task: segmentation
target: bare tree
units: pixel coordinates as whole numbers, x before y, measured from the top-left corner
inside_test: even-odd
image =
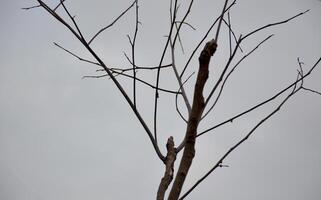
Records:
[[[111,79],[124,98],[144,129],[154,149],[155,153],[165,166],[165,171],[159,185],[156,200],[163,200],[168,190],[168,200],[184,199],[218,167],[227,167],[223,163],[225,158],[233,152],[251,136],[260,126],[277,113],[284,104],[297,93],[303,90],[309,91],[320,95],[319,92],[304,86],[304,81],[314,70],[320,62],[320,58],[304,73],[301,60],[297,58],[298,70],[296,79],[269,98],[211,127],[201,131],[199,125],[213,110],[219,100],[230,77],[245,59],[258,49],[274,35],[269,35],[259,42],[249,52],[244,52],[242,45],[257,33],[269,28],[287,23],[307,13],[309,9],[285,19],[256,28],[243,35],[237,35],[231,24],[231,13],[236,1],[223,1],[222,9],[210,26],[201,37],[197,46],[193,49],[184,66],[179,68],[176,63],[177,55],[176,47],[179,46],[184,51],[181,35],[183,25],[194,29],[193,25],[186,21],[191,14],[192,8],[195,3],[193,0],[180,4],[185,4],[186,10],[179,10],[180,6],[178,0],[169,1],[170,24],[165,43],[157,65],[148,67],[137,64],[136,59],[136,39],[139,32],[140,21],[139,8],[139,1],[135,0],[126,8],[108,25],[101,28],[91,38],[85,38],[74,16],[67,7],[64,0],[60,0],[55,7],[51,7],[42,0],[36,0],[40,4],[23,9],[27,10],[40,7],[45,10],[73,34],[92,56],[93,60],[84,58],[56,43],[54,44],[67,53],[81,61],[98,66],[96,75],[83,78],[98,78],[107,77]],[[196,148],[195,144],[198,138],[212,132],[219,127],[245,116],[249,113],[269,103],[281,99],[281,103],[273,110],[260,120],[242,139],[232,146],[192,187],[182,194],[182,189],[195,155]],[[134,10],[135,22],[133,35],[127,35],[131,51],[130,56],[124,54],[131,67],[111,67],[103,62],[91,45],[95,40],[127,14],[130,10]],[[186,123],[186,129],[183,140],[174,142],[174,138],[170,135],[166,145],[167,153],[162,152],[158,141],[159,135],[157,127],[158,121],[159,100],[161,92],[170,95],[175,95],[175,102],[177,113]],[[153,115],[153,125],[149,126],[143,118],[137,105],[140,98],[137,97],[137,84],[143,84],[154,90],[154,109],[151,111]],[[209,85],[209,93],[205,95],[204,88],[209,75],[210,62],[216,51],[224,48],[229,49],[225,65],[220,73],[216,75],[217,79],[214,83]],[[189,97],[186,85],[192,75],[187,75],[187,68],[194,68],[191,63],[201,46],[204,46],[198,58],[197,76],[191,100]],[[177,81],[177,90],[163,88],[160,83],[160,77],[162,72],[171,68]],[[137,72],[145,71],[155,71],[156,79],[151,83],[138,76]],[[120,77],[132,79],[131,90],[126,90],[119,80]],[[228,46],[220,46],[220,38],[223,34],[228,37]],[[178,162],[177,172],[173,172],[176,159],[181,152],[182,156]],[[180,96],[183,100],[183,106],[177,102]],[[170,64],[163,64],[166,59],[171,60]],[[227,27],[225,33],[222,27]],[[182,106],[187,110],[181,111]]]

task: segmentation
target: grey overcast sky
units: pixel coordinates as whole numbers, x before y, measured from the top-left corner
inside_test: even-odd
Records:
[[[96,67],[81,62],[54,46],[54,41],[90,60],[89,55],[66,29],[40,8],[25,11],[20,8],[35,5],[35,1],[2,1],[0,9],[1,40],[0,61],[0,200],[7,200],[123,200],[128,199],[147,200],[154,199],[164,168],[154,152],[146,134],[115,87],[109,79],[81,79],[86,75],[95,75]],[[255,200],[321,200],[321,194],[321,97],[308,92],[300,92],[283,107],[272,119],[268,121],[242,146],[224,161],[230,167],[217,170],[186,199]],[[321,54],[321,3],[317,0],[263,0],[238,1],[231,11],[232,25],[237,35],[245,34],[259,26],[285,19],[305,10],[312,9],[307,14],[287,24],[268,29],[252,37],[243,47],[246,53],[272,32],[276,34],[248,59],[244,62],[230,80],[217,107],[200,126],[201,131],[226,118],[230,117],[271,96],[295,79],[298,67],[296,60],[300,56],[306,70],[314,64]],[[219,157],[280,102],[281,98],[243,118],[201,137],[197,143],[197,154],[185,186],[184,192],[216,162]],[[144,66],[157,65],[169,26],[169,1],[140,0],[140,25],[137,40],[137,64]],[[66,4],[74,15],[87,39],[103,26],[108,24],[133,1],[129,0],[115,1],[102,1],[68,0]],[[134,32],[134,14],[133,9],[108,31],[98,37],[93,43],[93,47],[108,65],[118,67],[130,67],[122,52],[130,53],[130,48],[126,35]],[[180,70],[194,47],[215,18],[223,5],[223,1],[198,0],[195,4],[187,21],[195,27],[195,31],[185,26],[181,37],[185,50],[185,55],[177,48],[177,65]],[[185,125],[175,113],[174,96],[161,93],[158,130],[162,151],[167,137],[173,135],[176,142],[183,138]],[[226,58],[228,37],[225,27],[219,42],[218,51],[211,63],[208,87],[214,83],[216,75]],[[140,84],[138,90],[138,106],[148,124],[152,126],[153,90]],[[305,82],[306,87],[321,91],[321,64]],[[163,88],[178,89],[171,70],[166,70],[160,79]],[[187,75],[197,70],[197,56],[188,70]],[[149,81],[154,81],[155,73],[138,74]],[[120,78],[122,84],[130,91],[132,82]],[[186,85],[190,97],[195,76]],[[179,10],[181,17],[186,8],[185,1],[178,1],[182,4]],[[212,31],[208,39],[215,37]],[[54,5],[56,1],[51,0],[49,5]]]

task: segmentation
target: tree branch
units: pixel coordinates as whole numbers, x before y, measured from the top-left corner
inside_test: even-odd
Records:
[[[270,35],[262,41],[248,53],[241,58],[234,66],[227,75],[224,80],[222,84],[219,92],[213,104],[209,109],[203,116],[202,119],[206,117],[212,110],[215,106],[219,99],[223,91],[225,84],[230,76],[235,70],[238,65],[246,58],[250,55],[256,50],[265,42],[273,36],[274,35]]]
[[[282,94],[287,91],[299,82],[301,81],[311,74],[313,70],[314,70],[321,60],[321,57],[320,57],[309,71],[303,76],[296,81],[292,83],[288,86],[284,88],[284,89],[277,93],[273,96],[258,104],[252,107],[241,113],[234,116],[210,128],[203,131],[196,136],[198,137],[223,125],[229,122],[233,122],[236,119],[258,108],[264,105],[273,100]],[[182,148],[176,148],[179,150]]]
[[[268,115],[261,120],[248,134],[237,143],[228,150],[219,160],[211,169],[194,184],[179,200],[182,200],[188,195],[203,181],[218,167],[222,166],[222,164],[225,158],[242,144],[253,134],[255,130],[267,120],[280,110],[280,109],[288,99],[298,91],[297,89],[296,91],[292,91],[281,103],[279,106]]]
[[[215,52],[217,47],[216,41],[214,39],[206,44],[199,58],[199,69],[197,78],[194,90],[194,95],[192,109],[188,122],[184,142],[185,140],[185,147],[174,183],[169,195],[168,200],[177,200],[179,196],[187,175],[195,154],[195,143],[198,125],[200,121],[202,113],[204,109],[205,104],[204,103],[203,91],[206,81],[208,77],[208,73],[209,63],[212,56]]]
[[[136,1],[137,0],[133,1],[133,3],[125,10],[115,19],[114,20],[113,22],[108,25],[109,26],[104,27],[97,32],[89,41],[88,44],[90,45],[96,37],[104,31],[112,26],[122,17],[133,7],[136,2]]]
[[[194,56],[196,52],[203,42],[204,42],[208,35],[211,31],[215,25],[221,17],[223,15],[219,15],[211,25],[208,30],[203,37],[196,47],[194,49],[188,60],[183,69],[180,75],[181,78],[184,74],[190,62]],[[236,0],[235,0],[226,8],[224,13],[228,11],[233,5],[235,5]]]
[[[165,195],[165,193],[173,179],[174,169],[174,163],[176,159],[176,154],[175,150],[173,136],[169,137],[166,145],[167,151],[167,155],[165,161],[165,173],[160,183],[157,194],[157,200],[163,200]]]
[[[247,34],[243,37],[243,40],[259,31],[260,31],[267,28],[278,25],[286,23],[306,13],[310,11],[308,10],[305,11],[300,13],[296,15],[285,20],[274,23],[268,24],[259,28],[258,28]]]
[[[89,45],[84,39],[81,35],[80,35],[67,23],[57,14],[41,0],[37,0],[40,5],[50,14],[60,22],[68,29],[69,29],[72,33],[83,45],[89,52],[105,70],[112,80],[127,102],[146,132],[151,142],[158,157],[164,162],[165,158],[162,154],[152,134],[147,125],[143,119],[140,114],[136,109],[130,98],[128,96],[126,92],[121,85],[116,79],[112,73],[105,64]]]

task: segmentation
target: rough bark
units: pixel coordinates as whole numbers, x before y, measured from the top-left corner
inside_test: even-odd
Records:
[[[192,110],[188,121],[187,128],[185,136],[185,146],[182,158],[171,190],[169,195],[168,200],[178,200],[182,188],[195,154],[195,143],[196,139],[197,129],[199,123],[205,106],[203,94],[203,90],[208,77],[208,68],[211,57],[215,52],[217,45],[215,40],[213,39],[206,44],[200,55],[199,60],[199,69],[194,91]]]
[[[157,200],[163,200],[167,189],[173,178],[174,170],[174,163],[176,159],[176,150],[175,150],[173,137],[172,136],[168,139],[167,143],[166,148],[167,146],[167,155],[165,160],[165,164],[166,168],[165,169],[165,173],[162,179],[158,189],[157,196]]]

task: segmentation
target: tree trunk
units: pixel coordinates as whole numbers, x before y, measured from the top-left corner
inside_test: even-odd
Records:
[[[204,102],[203,91],[206,81],[208,77],[208,68],[211,56],[215,53],[217,45],[215,40],[210,40],[205,46],[200,55],[199,60],[199,69],[194,91],[192,110],[188,121],[187,128],[185,136],[185,146],[182,158],[174,181],[173,186],[170,192],[168,200],[178,200],[182,188],[195,154],[195,144],[197,132],[197,128],[199,123],[205,106]]]

